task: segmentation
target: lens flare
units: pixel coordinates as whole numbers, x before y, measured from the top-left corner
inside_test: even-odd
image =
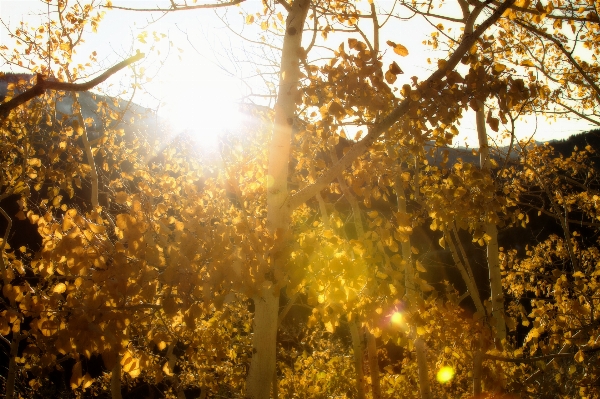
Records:
[[[453,367],[449,366],[443,366],[438,372],[436,377],[438,381],[439,382],[443,384],[447,383],[452,380],[455,374]]]
[[[400,326],[403,322],[403,317],[401,313],[400,312],[397,312],[393,313],[390,319],[391,323],[395,326]]]

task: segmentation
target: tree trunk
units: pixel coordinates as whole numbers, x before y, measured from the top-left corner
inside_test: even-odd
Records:
[[[497,237],[497,226],[493,223],[484,222],[484,230],[490,238],[487,244],[487,255],[491,293],[492,309],[492,318],[494,322],[496,346],[501,347],[502,343],[506,338],[506,327],[504,317],[504,304],[500,265],[499,258],[499,249]],[[479,109],[476,113],[476,121],[480,150],[480,167],[484,173],[490,173],[490,159],[488,139],[485,124],[485,106],[483,102],[478,101],[478,105]]]
[[[416,336],[416,328],[412,326],[409,332],[409,337],[414,340],[414,344],[416,352],[421,399],[432,399],[429,381],[429,371],[427,361],[427,351],[425,343],[422,339]],[[415,306],[417,293],[414,281],[414,270],[412,260],[412,251],[409,239],[401,244],[402,257],[405,262],[405,283],[406,297],[409,299],[411,306]],[[399,164],[398,167],[397,178],[394,185],[397,199],[397,209],[399,213],[405,214],[407,210],[406,203],[406,195],[404,190],[403,183],[398,179],[402,172]],[[415,192],[418,192],[419,188],[417,177],[415,184],[416,185]],[[415,163],[415,175],[418,175],[418,167]]]
[[[299,99],[298,87],[301,76],[299,66],[299,58],[304,52],[301,45],[303,29],[310,4],[310,0],[294,0],[289,7],[282,50],[279,88],[275,109],[273,132],[269,146],[267,189],[267,229],[275,239],[275,243],[269,255],[271,259],[271,275],[277,276],[283,265],[282,254],[288,234],[291,213],[287,183],[288,178],[290,150],[296,111],[296,104]],[[271,393],[272,377],[275,371],[276,353],[277,319],[279,304],[279,290],[273,280],[273,287],[263,287],[260,294],[254,297],[255,311],[253,326],[253,354],[246,382],[246,397],[254,399],[268,399]]]
[[[444,236],[453,258],[455,264],[458,268],[465,283],[468,291],[475,305],[477,312],[479,312],[481,318],[485,316],[485,309],[481,300],[479,293],[468,258],[467,258],[457,232],[455,226],[451,226],[454,238],[452,236],[446,228],[444,228]],[[461,249],[462,258],[464,259],[464,264],[461,260],[457,246]],[[454,243],[454,239],[456,240],[456,244]]]
[[[369,363],[369,367],[371,379],[372,393],[373,399],[381,399],[382,395],[381,394],[380,380],[378,359],[376,343],[376,339],[374,335],[367,331],[366,341],[367,339],[367,348]]]
[[[419,337],[414,340],[415,347],[417,359],[419,380],[419,384],[421,399],[432,399],[432,396],[429,381],[429,371],[427,361],[427,353],[426,344],[424,340]]]
[[[365,399],[364,379],[363,362],[363,349],[362,342],[360,338],[360,332],[355,320],[349,321],[349,326],[351,334],[354,358],[355,367],[356,373],[356,377],[357,399]]]
[[[117,356],[115,364],[112,370],[111,381],[111,399],[122,399],[121,390],[121,374],[122,370],[121,363],[121,356]]]
[[[17,367],[16,358],[18,354],[18,350],[19,344],[23,337],[20,333],[13,333],[13,338],[11,342],[9,358],[9,364],[8,373],[6,379],[6,388],[5,395],[6,399],[14,399],[15,397],[14,393]]]
[[[377,359],[377,353],[375,341],[375,338],[367,328],[366,334],[368,358],[369,360],[369,370],[371,378],[371,384],[374,399],[379,399],[381,396],[381,392],[379,371],[379,367]],[[351,192],[341,173],[337,178],[342,192],[346,199],[351,205],[357,238],[358,239],[364,236],[364,226],[362,221],[361,212],[357,199]],[[329,149],[331,157],[335,164],[338,160],[337,155],[333,147]],[[359,394],[362,390],[364,396],[364,385],[361,379],[360,387],[358,387]],[[362,356],[361,354],[360,365],[356,362],[356,366],[361,368],[360,372],[362,375]],[[353,322],[354,326],[357,322]],[[359,372],[357,368],[357,376]]]
[[[246,394],[248,398],[259,399],[269,399],[271,391],[272,381],[272,377],[275,372],[276,348],[277,327],[279,304],[279,296],[274,295],[271,289],[264,289],[262,295],[253,297],[255,311],[254,316],[252,344],[253,350],[249,373],[246,382]]]
[[[481,397],[482,391],[482,382],[481,378],[482,372],[483,354],[482,349],[478,349],[475,353],[473,360],[473,397],[476,399]]]

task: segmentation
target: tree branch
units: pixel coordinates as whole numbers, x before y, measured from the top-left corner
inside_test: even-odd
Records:
[[[231,0],[230,2],[222,3],[205,4],[197,5],[179,5],[173,2],[170,8],[135,8],[119,6],[109,5],[102,5],[101,7],[110,9],[114,9],[128,11],[156,12],[166,12],[179,11],[199,9],[210,9],[226,7],[233,6],[241,3],[246,0]]]
[[[376,140],[382,134],[399,120],[408,112],[410,103],[410,98],[406,98],[386,117],[379,124],[374,126],[364,138],[356,143],[339,161],[330,168],[318,179],[312,184],[306,187],[292,195],[289,200],[288,205],[293,209],[311,198],[337,177],[338,175],[356,159],[367,151],[367,150]],[[446,74],[451,71],[457,66],[464,54],[466,54],[484,32],[501,17],[504,12],[516,1],[514,0],[508,0],[497,8],[495,12],[486,20],[471,34],[465,35],[461,43],[456,50],[444,65],[438,69],[426,80],[420,85],[425,86],[435,86],[445,78]]]
[[[12,110],[32,99],[41,95],[47,90],[74,91],[80,92],[88,90],[103,82],[111,76],[122,69],[140,60],[144,57],[144,53],[139,53],[117,64],[109,69],[99,76],[85,83],[73,83],[53,81],[46,81],[41,74],[37,74],[37,80],[34,86],[10,100],[0,105],[0,118],[4,119],[8,114]]]

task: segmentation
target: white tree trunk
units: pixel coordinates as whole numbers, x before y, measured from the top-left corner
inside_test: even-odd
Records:
[[[274,295],[271,289],[264,289],[262,295],[258,295],[253,298],[255,308],[252,343],[253,343],[252,356],[250,370],[246,382],[246,394],[248,398],[259,399],[269,399],[273,380],[272,377],[275,372],[276,348],[276,343],[279,303],[279,296]]]
[[[484,222],[484,230],[490,238],[487,247],[487,255],[491,293],[492,309],[492,317],[494,322],[496,346],[502,346],[502,341],[506,339],[506,327],[504,317],[504,304],[500,265],[499,258],[499,252],[497,228],[495,224]],[[490,173],[490,157],[488,140],[485,123],[485,107],[483,102],[478,101],[478,111],[476,111],[476,121],[480,150],[480,167],[484,173]]]
[[[269,146],[267,189],[267,227],[270,233],[275,239],[275,243],[269,254],[272,275],[276,275],[275,270],[282,268],[282,253],[288,237],[291,209],[288,203],[289,193],[287,185],[289,166],[290,149],[296,112],[296,104],[299,100],[298,86],[300,79],[299,58],[304,52],[301,45],[303,29],[310,4],[310,0],[294,0],[289,8],[282,50],[279,88],[275,109],[273,132]],[[262,289],[260,294],[254,297],[255,310],[252,341],[253,351],[249,372],[246,382],[246,397],[254,399],[268,399],[271,393],[272,379],[276,366],[276,351],[277,319],[279,304],[279,293],[277,289],[268,287]]]

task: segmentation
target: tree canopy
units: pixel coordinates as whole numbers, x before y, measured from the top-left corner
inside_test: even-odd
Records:
[[[598,199],[600,195],[594,144],[572,146],[562,152],[518,133],[524,117],[570,118],[600,125],[600,3],[596,1],[457,0],[453,1],[263,0],[260,7],[240,1],[157,3],[156,7],[130,7],[130,3],[43,0],[49,20],[40,26],[4,27],[14,44],[0,44],[0,54],[6,65],[27,70],[31,75],[5,75],[7,92],[0,106],[0,168],[1,257],[0,333],[6,355],[4,381],[5,397],[62,397],[286,398],[599,397],[600,325],[598,321],[600,261]],[[149,62],[133,50],[125,61],[99,72],[100,48],[90,53],[88,62],[74,61],[86,37],[101,25],[104,13],[188,13],[233,9],[242,14],[240,24],[228,23],[233,35],[249,24],[258,37],[246,37],[256,52],[248,59],[256,73],[243,109],[251,117],[244,127],[220,134],[217,159],[205,157],[188,135],[177,135],[147,122],[134,103],[87,91],[132,64]],[[417,25],[432,31],[420,46],[431,53],[415,76],[408,76],[410,55],[419,51],[403,41]],[[466,118],[476,120],[478,147],[472,150],[452,148]],[[490,131],[504,135],[509,144],[503,147],[491,144]],[[141,85],[136,78],[125,94],[130,97]]]

